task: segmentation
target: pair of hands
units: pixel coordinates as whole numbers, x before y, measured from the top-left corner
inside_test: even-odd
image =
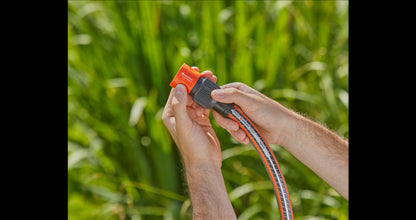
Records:
[[[163,113],[163,120],[170,133],[177,145],[184,161],[185,166],[192,166],[193,163],[213,165],[220,168],[222,163],[220,143],[211,125],[209,118],[210,109],[205,109],[193,101],[191,96],[187,95],[185,86],[180,84],[171,90],[170,94]],[[268,143],[272,143],[281,144],[284,137],[279,131],[283,130],[286,123],[282,114],[287,113],[283,107],[278,103],[255,90],[241,83],[232,83],[221,86],[220,90],[214,90],[211,94],[214,100],[225,103],[236,103],[248,115],[264,137]],[[243,144],[248,144],[249,140],[244,132],[235,121],[223,117],[213,110],[212,114],[218,124],[225,129],[237,140]],[[218,81],[217,78],[211,71],[205,71],[201,73],[201,77],[207,78],[214,82]],[[192,68],[199,72],[197,66]],[[281,119],[277,124],[276,117]]]
[[[232,83],[221,86],[221,89],[213,90],[211,95],[214,100],[224,103],[233,103],[239,106],[251,120],[269,144],[276,144],[280,145],[313,171],[344,197],[348,200],[348,141],[325,127],[283,106],[279,103],[242,83]],[[188,181],[194,181],[200,183],[208,182],[212,184],[218,184],[218,191],[228,198],[221,176],[221,168],[222,160],[220,143],[210,123],[209,116],[210,109],[204,109],[193,101],[191,97],[187,95],[185,86],[178,84],[171,92],[163,113],[163,120],[165,124],[176,143],[182,156],[187,174],[189,173]],[[212,114],[218,124],[225,129],[237,140],[243,144],[249,144],[249,139],[235,121],[225,118],[213,110]],[[217,77],[210,71],[205,71],[200,74],[216,83]],[[216,188],[211,185],[203,187],[196,185],[188,184],[191,191],[201,188],[212,190]],[[214,169],[215,177],[205,180],[207,173],[207,169]],[[204,171],[191,172],[196,168]],[[200,72],[197,67],[192,68]],[[220,204],[229,204],[229,201]],[[200,209],[205,210],[206,206]],[[202,173],[202,176],[197,176]]]

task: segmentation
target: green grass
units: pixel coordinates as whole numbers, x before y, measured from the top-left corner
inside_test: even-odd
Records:
[[[210,70],[217,76],[219,85],[237,81],[247,84],[286,106],[323,124],[340,135],[348,138],[348,1],[68,1],[68,219],[191,219],[191,209],[180,156],[175,145],[161,119],[161,114],[171,88],[168,84],[184,62],[201,70]],[[226,186],[239,219],[278,219],[277,203],[266,171],[257,153],[251,145],[241,146],[212,120],[213,126],[221,142],[224,158],[222,169]],[[280,146],[271,145],[287,182],[296,219],[348,219],[348,201],[344,199],[314,173]]]

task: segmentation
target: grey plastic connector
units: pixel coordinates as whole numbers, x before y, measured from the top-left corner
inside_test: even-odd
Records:
[[[204,78],[200,77],[192,89],[189,94],[195,102],[205,108],[211,109],[211,108],[220,113],[223,117],[227,118],[230,112],[234,105],[232,104],[228,104],[215,101],[211,96],[211,92],[216,89],[221,89],[218,85],[206,78]]]

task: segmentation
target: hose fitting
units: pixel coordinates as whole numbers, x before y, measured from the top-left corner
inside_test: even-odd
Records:
[[[215,101],[211,96],[211,92],[216,89],[221,89],[218,85],[206,78],[200,77],[200,73],[193,69],[191,67],[184,63],[177,73],[174,78],[170,84],[170,86],[174,87],[178,84],[183,84],[186,88],[188,93],[192,98],[193,101],[205,108],[211,109],[211,108],[220,113],[223,117],[227,118],[235,104],[228,104]]]

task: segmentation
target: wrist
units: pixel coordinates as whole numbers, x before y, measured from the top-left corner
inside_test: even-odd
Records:
[[[302,117],[295,112],[285,107],[279,103],[275,102],[275,108],[273,120],[274,124],[273,129],[273,136],[275,137],[271,142],[271,144],[276,144],[280,145],[284,147],[288,146],[290,141],[296,138],[297,129]]]
[[[236,219],[236,217],[225,187],[224,180],[220,167],[216,166],[212,163],[202,163],[198,162],[190,165],[189,163],[185,166],[187,183],[188,183],[193,212],[193,219]]]
[[[209,171],[217,171],[221,172],[221,167],[222,163],[221,159],[220,161],[213,159],[208,158],[188,157],[183,157],[183,161],[184,165],[186,171],[202,170]]]
[[[202,143],[196,144],[197,140],[190,143],[184,142],[179,141],[178,147],[184,166],[188,168],[197,167],[209,167],[213,166],[216,167],[221,168],[222,160],[221,151],[220,147],[212,144],[206,144]]]

